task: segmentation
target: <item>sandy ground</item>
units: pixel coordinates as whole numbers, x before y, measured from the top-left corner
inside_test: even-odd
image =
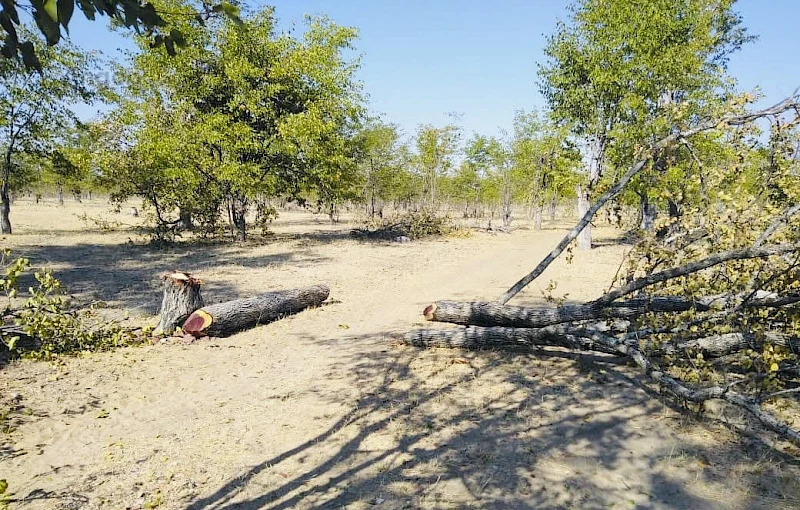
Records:
[[[351,240],[347,224],[329,225],[322,216],[286,211],[274,225],[275,238],[242,245],[196,244],[155,251],[128,229],[110,234],[90,230],[75,216],[84,212],[130,223],[133,217],[106,214],[103,202],[38,206],[22,201],[11,212],[17,232],[1,241],[37,264],[51,266],[80,301],[101,299],[154,323],[160,297],[158,274],[176,268],[190,271],[205,281],[204,295],[209,302],[322,282],[332,287],[331,304],[223,340],[132,348],[64,360],[59,364],[15,362],[0,369],[0,404],[18,403],[8,422],[17,430],[1,436],[0,477],[8,480],[16,509],[151,508],[175,509],[336,508],[656,508],[797,508],[800,504],[799,464],[773,447],[729,432],[719,420],[700,420],[672,408],[657,393],[632,379],[632,369],[609,358],[566,352],[506,352],[424,351],[395,344],[393,336],[421,323],[420,310],[433,299],[494,299],[535,264],[562,237],[565,223],[547,225],[541,233],[524,227],[512,233],[397,244]],[[555,293],[574,301],[594,297],[609,285],[625,249],[610,230],[599,230],[600,246],[589,253],[576,253],[571,266],[561,259],[514,302],[521,304],[542,302],[542,290],[551,279],[559,283]]]

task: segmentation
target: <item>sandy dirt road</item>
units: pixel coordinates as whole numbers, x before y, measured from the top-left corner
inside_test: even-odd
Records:
[[[433,299],[494,299],[535,264],[564,235],[562,223],[541,232],[523,229],[511,233],[399,244],[360,242],[349,238],[347,225],[330,226],[322,218],[304,213],[284,213],[274,226],[276,237],[268,243],[192,245],[154,252],[125,233],[87,233],[78,219],[62,220],[55,231],[37,227],[50,211],[20,206],[16,212],[19,234],[3,241],[21,253],[53,268],[79,299],[101,299],[153,322],[159,299],[157,274],[176,268],[188,270],[207,282],[204,295],[211,302],[279,288],[328,283],[332,303],[222,340],[133,348],[69,359],[57,365],[19,361],[0,369],[0,403],[15,400],[22,409],[11,417],[17,430],[6,436],[0,455],[0,473],[15,494],[12,508],[248,509],[315,508],[795,508],[798,502],[797,466],[767,449],[748,446],[716,422],[700,422],[674,410],[650,389],[632,381],[633,370],[608,358],[565,352],[424,351],[395,344],[394,336],[422,323],[420,310]],[[626,247],[613,241],[614,231],[600,229],[601,246],[589,253],[576,253],[572,265],[560,260],[514,302],[537,303],[550,279],[559,282],[554,294],[577,300],[595,297],[609,285]]]

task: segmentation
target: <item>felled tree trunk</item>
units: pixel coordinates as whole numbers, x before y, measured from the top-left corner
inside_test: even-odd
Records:
[[[203,307],[204,303],[200,293],[201,280],[192,277],[189,273],[177,271],[163,276],[164,282],[164,290],[161,308],[161,317],[156,331],[169,335],[179,326],[196,310]]]
[[[319,305],[328,298],[330,290],[326,285],[317,285],[308,288],[271,292],[250,298],[235,300],[207,306],[197,310],[188,317],[183,325],[183,331],[198,337],[204,336],[223,337],[260,324],[266,324],[284,316],[296,313],[310,307]]]
[[[541,307],[537,308],[502,305],[495,302],[470,302],[438,301],[425,308],[423,315],[427,320],[457,324],[489,327],[493,326],[537,328],[560,323],[600,319],[631,319],[648,312],[679,312],[691,310],[707,310],[713,298],[690,300],[678,297],[651,297],[608,303],[598,301],[557,307]]]

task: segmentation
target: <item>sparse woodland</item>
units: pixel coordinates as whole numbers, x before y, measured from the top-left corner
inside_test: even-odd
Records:
[[[566,207],[576,210],[577,223],[543,261],[531,260],[529,272],[494,301],[452,301],[447,294],[421,311],[427,321],[459,325],[408,331],[403,341],[413,346],[467,349],[552,348],[597,352],[626,358],[645,380],[679,403],[695,406],[716,398],[746,411],[761,427],[800,448],[800,95],[796,93],[766,108],[757,93],[738,90],[726,67],[731,55],[754,40],[730,0],[654,0],[641,7],[627,0],[575,0],[568,18],[550,34],[538,75],[546,109],[520,109],[504,137],[464,132],[456,116],[445,126],[421,125],[411,134],[369,112],[363,84],[358,81],[358,31],[322,17],[310,17],[301,36],[278,32],[273,8],[239,13],[231,5],[207,7],[198,23],[197,6],[182,0],[157,0],[152,3],[171,33],[145,16],[139,22],[161,28],[132,36],[140,50],[117,68],[117,88],[88,87],[83,77],[97,62],[63,41],[53,46],[47,26],[17,28],[19,40],[6,29],[7,57],[0,61],[0,126],[3,148],[0,231],[12,234],[13,198],[24,193],[107,193],[116,205],[140,199],[151,237],[162,244],[204,237],[241,243],[268,226],[287,204],[305,207],[336,221],[342,209],[359,211],[362,222],[352,233],[360,239],[418,238],[444,233],[456,222],[493,231],[512,232],[514,214],[530,217],[536,229]],[[38,288],[20,298],[18,281],[30,264],[6,254],[1,340],[10,355],[52,359],[62,354],[134,344],[150,337],[153,328],[125,329],[71,309],[59,296],[57,274],[37,273]],[[611,220],[631,245],[607,292],[587,302],[567,302],[552,294],[546,307],[515,306],[512,299],[558,259],[592,247],[592,224]],[[210,335],[201,298],[169,320],[168,334],[194,312],[188,332]],[[71,102],[105,101],[110,111],[96,121],[81,124],[69,110]],[[321,286],[290,313],[327,299],[328,287]],[[270,304],[286,296],[265,295]]]

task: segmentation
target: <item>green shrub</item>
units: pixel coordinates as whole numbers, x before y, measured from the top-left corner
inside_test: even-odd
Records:
[[[375,218],[364,221],[364,227],[352,230],[353,236],[388,240],[403,236],[413,239],[420,239],[428,237],[448,235],[455,230],[450,218],[446,216],[439,216],[430,211],[424,210],[383,218]]]
[[[28,288],[28,295],[24,299],[19,297],[19,281],[23,274],[31,271],[30,262],[27,258],[18,258],[10,262],[10,250],[5,250],[0,261],[0,265],[5,266],[5,274],[0,280],[0,288],[5,294],[7,300],[0,325],[0,349],[5,349],[11,357],[26,357],[38,359],[51,359],[61,354],[72,354],[88,351],[101,351],[125,345],[139,343],[148,331],[126,328],[113,321],[104,321],[97,312],[102,304],[96,303],[84,310],[71,310],[60,280],[55,278],[49,269],[33,272],[37,285]]]

